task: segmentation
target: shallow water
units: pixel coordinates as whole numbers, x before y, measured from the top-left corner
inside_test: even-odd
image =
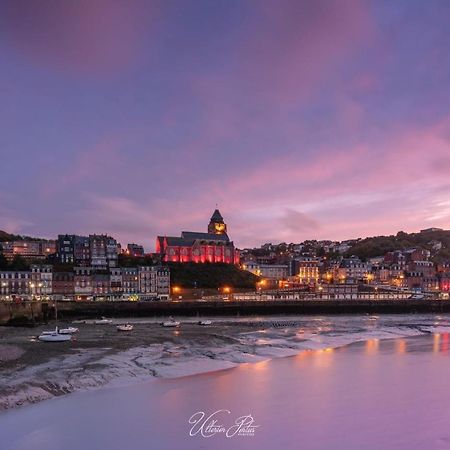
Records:
[[[182,323],[180,329],[169,329],[160,327],[155,319],[135,319],[133,333],[117,333],[115,325],[78,324],[80,331],[73,342],[53,344],[39,342],[35,337],[44,327],[32,330],[24,329],[0,328],[0,359],[4,359],[0,367],[0,409],[8,409],[44,400],[67,393],[106,386],[130,384],[156,377],[160,378],[175,377],[234,367],[242,363],[259,361],[296,354],[303,350],[336,348],[353,342],[421,335],[450,331],[449,315],[382,315],[378,316],[354,315],[350,316],[290,316],[223,318],[212,318],[213,326],[201,328],[193,319],[179,318]],[[116,324],[125,320],[117,319]]]
[[[228,370],[170,379],[156,379],[127,387],[105,388],[91,392],[81,392],[0,414],[0,432],[3,450],[111,449],[272,449],[276,448],[291,449],[450,449],[449,333],[441,332],[419,336],[384,340],[374,338],[339,348],[327,346],[319,350],[305,350],[292,357],[263,360],[255,363],[244,363]],[[221,425],[226,432],[209,433],[189,435],[192,425],[188,421],[194,413],[202,411],[209,415],[219,410],[216,425]],[[238,417],[251,415],[254,421],[253,435],[225,437]],[[412,328],[419,326],[428,327],[431,320],[422,318]]]

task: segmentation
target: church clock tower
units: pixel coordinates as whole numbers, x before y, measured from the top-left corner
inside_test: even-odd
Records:
[[[227,227],[225,223],[224,222],[223,218],[218,209],[215,209],[215,210],[210,220],[210,222],[208,226],[208,233],[221,235],[222,234],[227,234]]]

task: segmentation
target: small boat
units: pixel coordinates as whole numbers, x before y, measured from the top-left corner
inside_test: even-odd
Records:
[[[75,327],[66,327],[68,328],[63,328],[59,330],[59,333],[62,334],[73,334],[78,333],[79,329]]]
[[[200,320],[198,323],[198,325],[203,326],[208,326],[212,324],[212,321],[210,320]]]
[[[175,320],[174,319],[173,317],[169,317],[169,320],[167,321],[161,322],[161,326],[166,327],[178,327],[180,324],[180,322]]]
[[[124,332],[132,331],[134,327],[132,324],[120,324],[122,325],[117,325],[117,330],[120,331],[126,331]]]
[[[111,324],[112,322],[112,320],[105,317],[101,317],[101,319],[94,320],[94,324],[98,325],[105,324]]]
[[[62,334],[58,327],[58,316],[57,303],[56,299],[54,303],[55,311],[55,320],[56,324],[55,326],[55,330],[51,331],[43,331],[38,337],[39,340],[43,342],[61,342],[70,341],[72,337],[71,334]]]
[[[38,338],[40,341],[47,342],[61,342],[70,341],[71,339],[71,335],[69,334],[62,334],[58,331],[57,327],[54,331],[44,331],[40,334]]]

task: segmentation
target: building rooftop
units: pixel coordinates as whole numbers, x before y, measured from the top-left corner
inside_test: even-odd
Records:
[[[223,223],[224,221],[224,220],[219,210],[217,209],[215,209],[211,218],[211,221],[214,222]]]

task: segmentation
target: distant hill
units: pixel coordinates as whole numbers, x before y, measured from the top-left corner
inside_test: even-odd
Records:
[[[395,235],[387,236],[378,236],[365,238],[359,241],[346,252],[345,256],[355,255],[364,260],[373,257],[382,256],[388,252],[397,250],[401,250],[414,247],[429,250],[434,261],[438,262],[445,259],[450,259],[450,230],[433,231],[416,233],[410,233],[400,232]],[[434,245],[436,241],[442,243],[442,249],[437,249]]]

